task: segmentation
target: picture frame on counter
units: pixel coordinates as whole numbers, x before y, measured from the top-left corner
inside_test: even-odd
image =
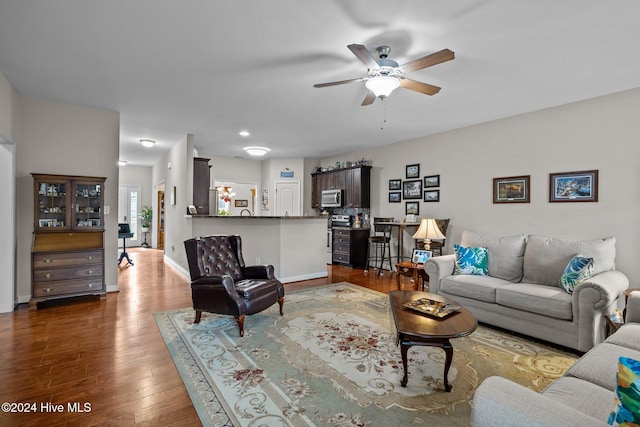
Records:
[[[598,170],[587,170],[582,171],[555,173],[550,174],[550,185],[549,202],[598,202]]]
[[[424,193],[423,201],[426,202],[439,202],[440,200],[440,190],[425,190]]]
[[[424,176],[423,181],[424,179],[423,186],[424,188],[439,187],[440,185],[440,175],[431,175],[429,176]]]
[[[421,249],[413,249],[412,254],[412,263],[415,264],[424,264],[428,259],[432,257],[432,251],[425,250]]]
[[[406,165],[406,179],[419,178],[420,174],[420,164],[413,164],[409,165]]]
[[[390,179],[389,182],[389,186],[388,190],[400,190],[402,189],[401,184],[401,179]]]
[[[241,199],[237,200],[234,200],[234,207],[248,207],[249,204],[247,199]]]
[[[403,199],[420,199],[422,194],[422,180],[407,180],[402,183],[403,187]]]
[[[419,202],[406,202],[405,207],[405,215],[419,215]]]
[[[402,193],[400,192],[389,192],[389,203],[400,203],[401,201],[401,197]]]
[[[506,203],[530,203],[530,175],[526,175],[524,176],[517,176],[497,178],[493,178],[493,204]]]

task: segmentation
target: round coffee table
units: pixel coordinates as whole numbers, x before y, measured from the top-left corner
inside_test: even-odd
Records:
[[[426,298],[448,304],[460,305],[439,295],[418,291],[396,290],[389,292],[390,306],[393,315],[397,333],[397,339],[400,345],[404,374],[401,384],[405,388],[408,381],[407,358],[408,349],[413,345],[442,347],[445,352],[444,380],[445,390],[450,393],[452,386],[448,381],[448,373],[453,357],[453,348],[449,339],[467,336],[477,329],[477,320],[473,314],[463,307],[443,318],[439,318],[420,313],[405,307],[403,305],[421,298]]]

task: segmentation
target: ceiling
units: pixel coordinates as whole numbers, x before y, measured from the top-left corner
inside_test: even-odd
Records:
[[[223,156],[246,156],[241,147],[260,144],[272,149],[268,156],[324,158],[368,147],[374,147],[615,92],[640,87],[640,57],[638,53],[640,2],[633,0],[457,0],[351,0],[347,1],[327,0],[183,0],[64,0],[0,0],[0,70],[21,95],[83,105],[121,112],[120,157],[132,164],[151,165],[187,133],[193,134],[198,152]],[[385,100],[364,108],[360,105],[366,93],[363,82],[317,89],[313,84],[366,76],[366,67],[345,47],[351,43],[365,44],[372,51],[381,44],[391,46],[390,58],[402,63],[447,48],[455,52],[457,59],[409,74],[411,78],[443,87],[439,94],[428,96],[400,88]],[[158,141],[153,149],[143,149],[138,141],[144,137]],[[252,133],[247,139],[237,135],[244,128]]]

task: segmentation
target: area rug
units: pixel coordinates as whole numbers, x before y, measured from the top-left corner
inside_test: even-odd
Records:
[[[438,348],[412,347],[409,351],[409,380],[406,388],[399,385],[403,375],[400,350],[395,341],[395,331],[387,296],[346,282],[287,293],[283,317],[279,315],[277,305],[245,319],[245,337],[240,338],[237,325],[232,317],[205,313],[200,324],[193,324],[194,311],[188,308],[153,315],[204,426],[349,426],[468,425],[473,392],[483,379],[492,375],[500,375],[538,391],[563,374],[577,359],[575,355],[483,326],[467,337],[452,340],[455,356],[448,376],[453,388],[451,393],[444,392],[443,377],[444,351]]]

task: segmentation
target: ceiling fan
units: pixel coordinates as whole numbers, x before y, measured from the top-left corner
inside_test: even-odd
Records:
[[[425,56],[401,65],[394,61],[387,58],[390,51],[390,46],[380,46],[375,49],[380,59],[376,60],[363,44],[351,44],[347,46],[368,68],[367,77],[317,84],[313,86],[317,88],[332,86],[364,81],[366,86],[369,91],[361,105],[366,106],[372,104],[376,98],[384,98],[389,96],[391,92],[399,86],[428,95],[433,95],[439,92],[441,88],[433,85],[428,84],[407,78],[404,74],[415,71],[454,59],[454,52],[447,49]]]

